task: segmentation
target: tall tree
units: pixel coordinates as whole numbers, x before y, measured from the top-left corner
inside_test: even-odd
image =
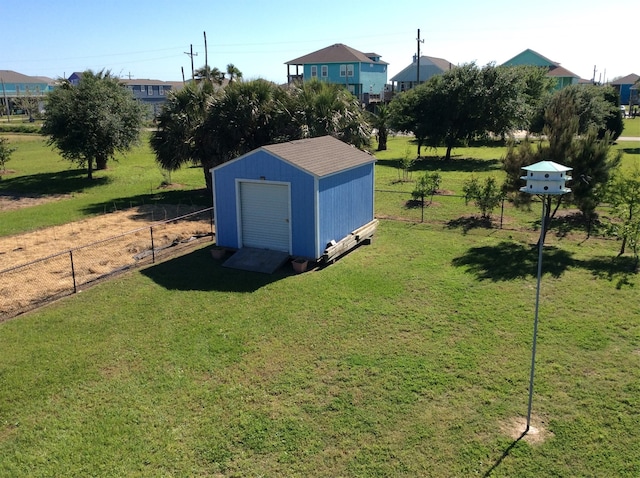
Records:
[[[550,222],[563,202],[576,204],[583,216],[587,232],[590,233],[593,222],[596,217],[595,212],[603,197],[604,188],[620,162],[620,154],[613,154],[609,134],[600,139],[594,127],[584,135],[579,135],[580,127],[579,103],[576,99],[579,93],[574,89],[569,89],[563,94],[554,96],[545,110],[545,126],[543,131],[548,140],[547,144],[540,142],[535,146],[528,139],[520,145],[511,144],[503,161],[503,167],[508,175],[505,185],[507,191],[515,200],[516,205],[528,204],[530,195],[520,192],[522,168],[542,160],[551,160],[572,168],[573,181],[571,194],[562,196],[543,196],[542,200],[546,202],[541,238],[544,240]]]
[[[150,140],[158,162],[164,169],[175,170],[187,163],[194,163],[202,166],[207,186],[211,188],[209,169],[266,144],[330,134],[348,143],[361,147],[369,138],[370,130],[357,100],[345,88],[332,85],[311,83],[292,88],[284,88],[263,79],[242,82],[236,81],[217,91],[205,84],[189,85],[179,92],[170,96],[159,117],[158,128]]]
[[[221,94],[212,99],[207,109],[206,115],[200,129],[199,141],[206,146],[209,155],[202,163],[208,168],[223,163],[266,144],[275,143],[299,138],[299,133],[292,123],[290,113],[286,107],[286,91],[274,83],[261,79],[244,82],[234,82],[229,84]]]
[[[229,81],[229,83],[242,79],[243,75],[241,71],[232,63],[231,63],[227,65],[226,71],[226,75],[228,75]]]
[[[537,71],[496,67],[491,64],[480,68],[470,63],[452,69],[405,93],[399,94],[392,102],[392,127],[402,131],[413,131],[418,143],[418,155],[423,144],[434,147],[446,146],[445,159],[450,159],[452,148],[476,137],[485,136],[489,133],[505,136],[526,124],[530,113],[531,105],[535,103],[533,96],[544,89],[546,84]]]
[[[377,133],[378,144],[377,151],[383,151],[387,149],[388,132],[390,120],[390,108],[384,104],[380,104],[375,106],[373,113],[371,114],[372,120],[372,127],[376,129]]]
[[[150,144],[156,155],[156,160],[162,168],[171,171],[179,170],[184,164],[189,163],[203,167],[203,172],[206,183],[210,188],[210,176],[207,169],[208,159],[212,154],[207,148],[209,143],[200,141],[201,128],[206,116],[209,105],[217,94],[212,81],[201,81],[199,82],[186,84],[184,88],[170,93],[157,119],[157,130],[152,133]]]
[[[83,167],[87,167],[88,178],[92,179],[94,164],[97,169],[106,169],[108,160],[114,157],[116,153],[127,152],[138,140],[145,113],[145,107],[135,99],[130,91],[115,77],[105,70],[95,73],[87,70],[83,73],[77,86],[71,85],[67,80],[47,95],[45,119],[42,128],[42,133],[49,136],[48,143],[58,149],[63,157]]]
[[[575,170],[574,179],[571,188],[571,196],[567,199],[575,204],[581,212],[586,224],[587,234],[590,235],[593,223],[597,217],[596,209],[603,201],[608,183],[621,162],[622,151],[612,152],[610,133],[606,132],[603,138],[598,138],[598,132],[592,128],[588,133],[577,139],[573,145],[573,152],[567,165]]]
[[[619,97],[616,91],[610,86],[589,85],[572,85],[562,89],[547,97],[538,110],[532,121],[531,132],[536,133],[542,133],[546,125],[546,110],[558,103],[573,103],[573,107],[578,113],[578,134],[585,134],[591,129],[595,128],[599,137],[603,138],[606,132],[610,131],[610,140],[616,140],[622,132],[624,127],[619,106]]]
[[[417,145],[417,156],[421,157],[421,148],[425,143],[429,131],[430,119],[426,114],[424,110],[424,105],[426,104],[427,88],[420,86],[396,95],[393,99],[389,106],[390,112],[390,127],[397,131],[412,132],[415,138]]]
[[[326,135],[331,135],[345,142],[360,148],[370,143],[371,128],[365,114],[357,98],[342,85],[332,84],[315,79],[298,85],[291,86],[288,91],[290,98],[289,109],[293,115],[294,121],[300,130],[301,137],[314,137]]]
[[[224,73],[216,67],[211,68],[208,64],[195,70],[194,74],[194,78],[196,82],[206,81],[205,80],[217,85],[222,85],[224,78]]]

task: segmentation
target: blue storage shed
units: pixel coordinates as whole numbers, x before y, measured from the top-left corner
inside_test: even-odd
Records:
[[[374,223],[374,171],[375,157],[329,135],[264,146],[212,169],[213,199],[216,229],[216,242],[219,246],[232,249],[247,247],[287,252],[291,255],[316,260],[326,257],[327,247],[338,244],[364,226]]]

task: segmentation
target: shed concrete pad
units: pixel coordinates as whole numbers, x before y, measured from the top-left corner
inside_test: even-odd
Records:
[[[290,257],[288,253],[284,252],[265,249],[243,247],[236,252],[222,264],[225,267],[255,272],[271,274],[281,267]]]

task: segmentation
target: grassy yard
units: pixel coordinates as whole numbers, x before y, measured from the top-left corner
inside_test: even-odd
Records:
[[[640,117],[634,118],[624,118],[624,128],[622,136],[635,137],[640,137]]]
[[[202,204],[203,208],[211,205],[211,199],[204,189],[204,180],[201,168],[185,168],[172,174],[168,179],[156,164],[146,136],[137,147],[125,156],[109,163],[108,170],[95,172],[92,182],[86,178],[86,171],[65,160],[50,148],[43,137],[36,135],[2,134],[10,140],[10,146],[17,149],[6,164],[11,173],[4,175],[0,181],[0,194],[14,194],[32,196],[46,195],[61,198],[34,207],[3,211],[0,210],[0,235],[7,235],[65,223],[93,215],[106,213],[143,204],[164,203]],[[162,187],[163,182],[173,183],[172,187]]]
[[[272,276],[227,270],[211,259],[206,248],[144,270],[123,276],[35,312],[0,325],[0,475],[5,476],[341,476],[638,476],[640,472],[640,368],[640,306],[637,299],[637,277],[626,272],[627,262],[614,260],[615,251],[610,242],[593,240],[578,244],[552,238],[545,252],[533,417],[533,425],[547,433],[538,445],[512,439],[513,423],[526,415],[535,283],[535,233],[520,243],[504,231],[475,230],[466,235],[441,227],[383,220],[374,244],[360,248],[326,269],[297,276],[284,271]]]
[[[397,160],[404,156],[408,139],[392,138],[389,152],[378,153],[376,213],[403,220],[382,220],[373,245],[360,247],[329,267],[298,276],[284,269],[271,276],[224,269],[204,247],[157,265],[120,276],[34,312],[0,324],[0,476],[408,476],[640,476],[640,322],[639,281],[627,257],[615,258],[619,243],[578,233],[564,236],[550,232],[544,254],[537,363],[532,425],[540,430],[538,442],[517,439],[517,425],[526,416],[537,259],[535,226],[539,211],[508,210],[510,228],[467,227],[460,219],[476,211],[455,195],[469,176],[499,175],[503,147],[459,148],[449,163],[438,159],[443,152],[429,150],[413,171],[440,169],[450,199],[436,196],[423,224],[417,210],[405,207],[413,184],[398,180]],[[34,185],[60,188],[72,197],[24,213],[0,212],[1,233],[46,225],[48,213],[63,221],[135,200],[156,197],[162,176],[145,148],[113,165],[99,185],[87,188],[81,177],[72,195],[64,180],[30,182],[38,161],[51,177],[70,170],[42,145],[24,145],[7,166],[22,171],[0,181],[3,190]],[[201,170],[191,169],[174,174],[173,180],[195,190],[202,187]],[[625,167],[639,160],[640,143],[624,143]],[[144,180],[130,177],[136,170]]]

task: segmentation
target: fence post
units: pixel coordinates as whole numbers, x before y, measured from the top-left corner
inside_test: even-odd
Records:
[[[213,206],[210,210],[210,224],[211,240],[214,241],[214,230],[213,232],[214,226],[214,213]]]
[[[77,288],[74,265],[73,254],[72,250],[69,250],[71,266],[72,277],[73,281],[73,292],[77,294]]]
[[[155,263],[155,251],[153,233],[153,226],[150,226],[151,247],[152,253],[152,263]]]

